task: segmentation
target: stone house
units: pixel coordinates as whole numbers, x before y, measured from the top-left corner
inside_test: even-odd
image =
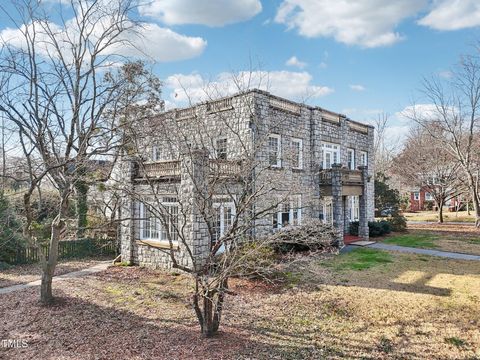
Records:
[[[351,221],[359,221],[359,235],[368,239],[368,221],[374,218],[373,146],[374,128],[349,119],[342,115],[317,107],[293,102],[256,89],[217,100],[207,101],[185,109],[175,109],[161,114],[146,123],[136,126],[136,132],[141,134],[135,156],[123,154],[112,178],[122,184],[124,193],[118,215],[123,221],[119,232],[122,260],[136,264],[157,267],[172,267],[171,251],[175,251],[179,263],[187,266],[207,255],[217,240],[222,237],[237,218],[250,225],[243,227],[250,237],[258,237],[288,226],[296,226],[309,219],[320,219],[347,233]],[[248,210],[241,209],[246,193],[256,195]],[[208,219],[211,213],[213,226]],[[248,182],[248,193],[244,188]],[[205,207],[206,196],[209,200]]]

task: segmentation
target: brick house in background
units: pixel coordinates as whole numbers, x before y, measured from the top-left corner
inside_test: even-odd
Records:
[[[435,201],[432,195],[429,190],[429,188],[424,186],[424,187],[417,188],[410,190],[410,194],[409,211],[424,211],[430,209],[437,210],[435,205]],[[445,206],[449,208],[450,211],[452,211],[461,203],[459,195],[452,198],[446,201]]]
[[[162,141],[162,131],[145,140],[143,157],[148,159],[140,169],[134,157],[123,155],[113,177],[131,191],[151,197],[145,179],[156,183],[156,194],[171,217],[161,222],[154,219],[147,204],[124,193],[117,218],[123,219],[120,231],[122,261],[153,267],[171,267],[169,256],[165,249],[173,242],[176,251],[184,251],[171,231],[180,225],[179,215],[182,203],[197,196],[192,181],[192,174],[206,174],[205,167],[214,166],[220,170],[225,182],[229,182],[229,192],[234,193],[237,180],[234,174],[244,159],[245,149],[259,149],[255,152],[256,162],[265,165],[262,175],[255,178],[255,187],[274,185],[274,191],[292,193],[288,201],[272,214],[256,220],[252,225],[252,237],[262,236],[283,227],[301,225],[307,218],[320,219],[347,234],[350,221],[360,221],[360,234],[368,239],[368,221],[374,220],[374,167],[373,150],[374,128],[349,119],[342,115],[317,107],[293,102],[256,89],[217,100],[201,103],[185,109],[176,109],[160,114],[153,122],[173,123],[186,129],[197,129],[168,151]],[[189,245],[199,257],[212,246],[211,239],[205,235],[205,224],[199,222],[199,216],[193,211],[185,216],[183,228],[189,229]],[[212,205],[218,217],[216,226],[217,238],[222,236],[236,211],[235,206],[224,193],[219,193]],[[209,140],[202,143],[203,148],[195,152],[195,159],[191,161],[182,156],[182,146],[197,140],[208,132]],[[186,257],[180,261],[189,262]],[[170,233],[170,240],[165,238]]]

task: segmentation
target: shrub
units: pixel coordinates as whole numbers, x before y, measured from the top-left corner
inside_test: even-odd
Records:
[[[16,214],[10,206],[9,202],[4,195],[0,194],[0,262],[7,262],[14,257],[18,249],[24,245],[24,240],[21,235],[22,225]]]
[[[334,247],[338,246],[341,235],[332,225],[326,224],[319,220],[311,219],[299,226],[286,227],[272,235],[272,239],[271,240],[276,250],[281,253],[303,251],[307,251],[330,250]]]
[[[407,226],[407,222],[405,217],[402,215],[398,213],[397,213],[392,216],[388,217],[386,221],[388,221],[391,227],[391,230],[395,232],[401,232],[406,231]]]
[[[392,229],[391,230],[391,225],[389,221],[385,220],[382,220],[378,221],[374,221],[368,222],[369,230],[369,236],[372,237],[382,236],[382,235],[390,233]],[[350,223],[349,231],[351,235],[359,236],[358,235],[359,222],[358,221]]]

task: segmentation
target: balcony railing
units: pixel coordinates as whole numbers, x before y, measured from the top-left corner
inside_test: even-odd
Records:
[[[240,173],[242,169],[241,165],[241,161],[223,160],[211,160],[210,163],[210,169],[212,170],[213,174],[213,175],[217,174],[220,176],[238,176]]]
[[[343,185],[363,185],[363,179],[361,170],[356,170],[340,169],[341,177],[341,181]],[[325,169],[320,171],[320,185],[332,185],[333,169]]]
[[[163,162],[155,162],[140,164],[137,174],[137,178],[157,178],[180,177],[180,161],[165,161]]]
[[[180,178],[181,172],[181,161],[163,161],[161,162],[152,162],[141,164],[138,169],[136,178],[142,179],[149,178],[153,179]],[[230,177],[239,176],[242,169],[242,165],[241,161],[231,160],[210,160],[210,171],[212,176]]]

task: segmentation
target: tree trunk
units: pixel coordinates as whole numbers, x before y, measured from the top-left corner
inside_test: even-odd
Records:
[[[52,229],[49,245],[49,251],[47,259],[43,263],[43,271],[41,281],[40,298],[41,304],[48,305],[52,303],[54,299],[52,291],[52,281],[58,259],[58,245],[61,234],[64,227],[64,218],[68,210],[68,200],[69,192],[67,191],[62,192],[61,202],[58,214],[53,221],[51,229]]]
[[[469,185],[471,193],[474,211],[476,220],[475,221],[475,226],[480,229],[480,206],[479,195],[476,181],[471,173],[468,174]]]
[[[214,336],[218,331],[221,320],[225,292],[228,286],[228,279],[224,279],[215,289],[202,289],[202,292],[197,291],[193,298],[193,304],[201,329],[202,335],[207,338]],[[198,288],[198,284],[199,280],[197,280],[197,290]],[[200,306],[200,301],[202,304],[202,309]]]
[[[441,202],[438,205],[438,223],[442,223],[444,222],[443,215],[443,201],[439,201]]]
[[[87,203],[88,186],[85,180],[81,179],[77,181],[75,186],[76,190],[76,201],[77,223],[77,238],[79,239],[83,238],[85,233],[85,228],[87,227],[87,223],[88,201]]]

